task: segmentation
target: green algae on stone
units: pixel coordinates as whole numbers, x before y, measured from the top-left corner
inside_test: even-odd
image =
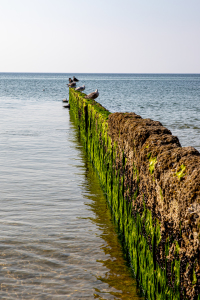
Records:
[[[157,162],[157,157],[151,158],[150,156],[149,161],[149,170],[151,175],[153,175],[154,170],[155,166],[155,165]]]
[[[176,171],[176,175],[180,181],[186,174],[187,173],[184,173],[186,169],[186,167],[183,163],[180,167],[181,170],[177,172]]]
[[[85,99],[83,93],[79,93],[69,88],[69,93],[70,109],[74,116],[77,125],[79,129],[82,142],[99,177],[100,183],[111,208],[113,219],[119,232],[119,236],[128,260],[139,283],[145,294],[148,299],[173,300],[180,300],[180,263],[179,255],[180,247],[177,241],[170,235],[165,237],[164,251],[163,256],[164,258],[162,263],[158,263],[156,255],[157,251],[161,245],[162,238],[160,221],[156,219],[152,211],[146,207],[144,196],[143,199],[143,206],[142,213],[134,204],[139,194],[140,173],[134,162],[132,163],[131,179],[133,183],[129,184],[126,180],[127,176],[127,166],[128,160],[124,151],[120,151],[117,141],[112,141],[109,132],[108,120],[110,113],[98,103],[93,100]],[[147,156],[149,163],[148,171],[153,177],[154,182],[154,172],[157,161],[157,157],[152,158],[151,151]],[[185,167],[182,163],[181,170],[175,174],[180,179],[185,176]],[[170,258],[170,250],[174,247],[175,251],[175,258]],[[171,266],[171,276],[165,267],[170,264]],[[196,275],[194,270],[193,277],[193,281],[196,285]],[[163,193],[160,186],[160,196],[163,201]],[[116,134],[121,136],[120,129]],[[136,153],[135,147],[132,152]]]

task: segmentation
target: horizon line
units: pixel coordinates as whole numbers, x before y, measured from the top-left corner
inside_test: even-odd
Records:
[[[6,74],[4,73],[11,74],[133,74],[131,75],[141,74],[164,75],[166,74],[171,75],[180,75],[180,74],[184,75],[193,74],[200,75],[200,73],[196,73],[188,72],[189,73],[181,72],[182,73],[172,72],[173,73],[169,72],[164,73],[162,72],[146,72],[148,73],[140,72],[133,73],[129,72],[118,72],[120,73],[114,72],[0,72],[0,74]]]

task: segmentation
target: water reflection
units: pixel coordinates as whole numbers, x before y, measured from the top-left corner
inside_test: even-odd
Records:
[[[55,299],[88,299],[141,299],[137,296],[135,283],[123,259],[123,255],[111,219],[110,212],[94,171],[88,161],[78,137],[78,132],[72,120],[70,121],[68,110],[62,108],[62,102],[35,102],[27,101],[22,108],[20,100],[15,102],[16,110],[11,109],[6,101],[1,105],[0,116],[0,170],[0,203],[1,207],[0,212],[0,299],[12,300]]]
[[[90,201],[85,203],[88,207],[88,209],[94,213],[94,218],[88,217],[91,222],[96,225],[99,230],[98,236],[104,241],[101,247],[105,254],[106,259],[99,259],[97,260],[106,270],[103,275],[96,275],[96,279],[106,284],[108,287],[105,291],[105,286],[102,288],[95,288],[94,298],[103,299],[125,299],[127,300],[132,299],[139,300],[143,299],[137,287],[135,279],[133,278],[131,270],[124,259],[122,248],[119,242],[115,227],[113,223],[110,209],[107,204],[106,199],[100,187],[98,178],[96,173],[90,162],[88,160],[86,154],[81,158],[84,160],[86,181],[84,184],[83,190],[87,190],[82,194],[86,200],[89,199]],[[77,131],[77,139],[79,139]],[[73,122],[72,117],[71,120]]]

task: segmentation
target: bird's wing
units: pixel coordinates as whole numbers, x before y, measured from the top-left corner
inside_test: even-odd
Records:
[[[68,86],[71,87],[76,86],[76,83],[72,82],[73,83],[69,83]]]
[[[89,94],[84,98],[90,98],[92,97],[97,93],[93,92]]]

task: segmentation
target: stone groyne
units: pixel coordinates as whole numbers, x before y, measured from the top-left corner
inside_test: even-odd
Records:
[[[200,153],[192,147],[181,147],[178,138],[172,135],[170,131],[159,122],[148,119],[144,119],[134,113],[111,113],[94,100],[84,99],[84,94],[69,88],[69,94],[70,112],[79,128],[82,141],[87,152],[99,176],[100,182],[112,210],[113,215],[127,252],[128,258],[138,281],[144,292],[147,299],[174,300],[182,299],[193,300],[200,300]]]

